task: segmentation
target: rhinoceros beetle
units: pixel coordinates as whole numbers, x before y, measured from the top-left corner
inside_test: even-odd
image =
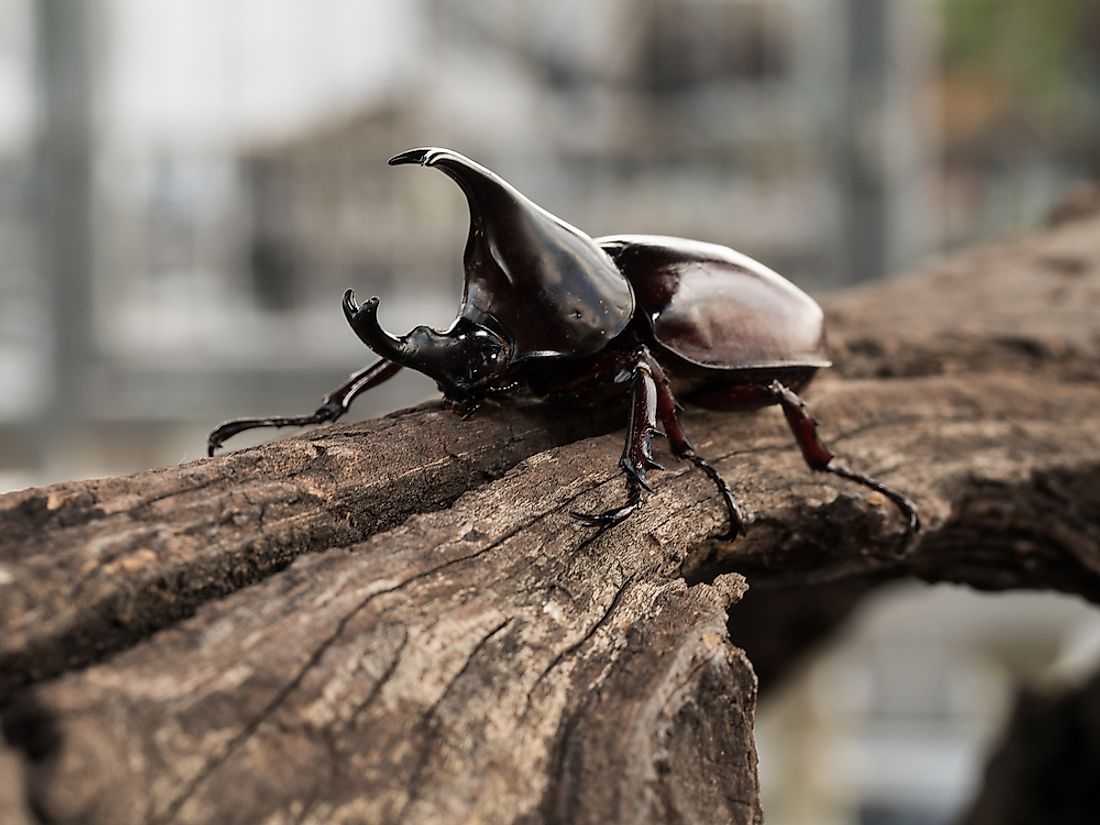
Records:
[[[821,368],[828,367],[822,310],[806,293],[761,263],[724,246],[673,237],[628,235],[593,238],[538,206],[493,172],[456,152],[445,148],[417,148],[391,157],[390,165],[415,164],[437,168],[456,182],[469,202],[470,228],[464,254],[465,290],[459,316],[445,332],[421,325],[399,338],[384,330],[378,321],[378,297],[359,305],[350,289],[343,296],[343,310],[355,334],[382,359],[356,373],[326,397],[312,416],[235,419],[219,425],[208,438],[210,456],[230,436],[255,427],[301,426],[335,421],[347,411],[354,398],[408,367],[430,376],[456,411],[470,416],[486,396],[526,387],[543,398],[585,403],[629,397],[629,414],[625,446],[619,463],[627,484],[626,503],[603,513],[571,515],[603,531],[625,520],[642,505],[649,470],[662,469],[652,456],[651,442],[660,422],[674,456],[690,461],[711,479],[725,503],[729,524],[723,538],[734,539],[745,529],[743,515],[726,481],[693,447],[680,424],[678,398],[703,408],[740,412],[779,404],[810,469],[840,476],[882,493],[898,507],[912,531],[920,526],[914,504],[900,492],[838,463],[818,435],[816,424],[797,394]]]

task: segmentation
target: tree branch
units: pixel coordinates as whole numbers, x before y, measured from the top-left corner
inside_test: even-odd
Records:
[[[6,691],[5,734],[18,759],[29,812],[53,822],[673,822],[759,822],[752,724],[757,683],[747,656],[730,642],[729,630],[750,655],[769,627],[740,622],[738,602],[750,582],[756,595],[829,584],[855,596],[869,583],[909,575],[988,588],[1051,588],[1100,598],[1100,223],[1094,219],[944,262],[925,273],[840,295],[828,302],[837,368],[807,394],[824,436],[844,460],[913,495],[921,509],[925,531],[907,540],[896,510],[877,493],[807,471],[778,411],[748,416],[690,413],[685,424],[700,454],[712,460],[755,518],[747,536],[731,545],[712,541],[725,515],[708,479],[681,463],[651,475],[656,490],[640,513],[596,541],[567,512],[612,506],[623,494],[616,462],[621,443],[616,411],[495,408],[467,423],[430,406],[373,422],[332,427],[222,457],[124,478],[61,485],[0,497],[0,671]],[[802,640],[768,653],[776,671]]]

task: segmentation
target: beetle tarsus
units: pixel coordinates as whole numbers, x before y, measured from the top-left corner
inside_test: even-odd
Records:
[[[589,514],[573,511],[569,514],[574,518],[589,526],[599,528],[594,533],[581,543],[578,549],[582,549],[597,540],[606,532],[624,521],[641,507],[644,501],[644,497],[641,486],[635,482],[633,476],[628,475],[628,500],[626,504],[597,514]]]
[[[825,471],[860,484],[880,493],[892,501],[901,512],[907,523],[907,533],[913,533],[919,531],[921,526],[919,514],[915,505],[908,497],[896,490],[862,473],[856,472],[845,466],[834,461],[827,467]]]
[[[745,518],[727,482],[711,464],[697,454],[689,447],[688,451],[681,457],[691,462],[709,477],[718,489],[727,510],[728,525],[727,530],[717,536],[718,540],[733,541],[745,533]]]
[[[258,428],[278,428],[288,426],[306,426],[335,421],[344,413],[343,409],[324,405],[311,415],[290,417],[245,418],[229,420],[217,426],[208,436],[207,455],[212,458],[216,451],[222,447],[227,439],[247,430]]]
[[[570,515],[588,526],[599,527],[606,530],[620,523],[635,512],[641,505],[643,501],[642,493],[638,490],[631,494],[627,504],[596,514],[589,514],[577,511],[571,511]]]
[[[720,540],[733,541],[745,532],[745,518],[728,484],[713,466],[697,454],[685,434],[678,417],[678,412],[683,409],[672,393],[668,378],[659,364],[646,349],[645,354],[654,377],[657,396],[657,409],[673,454],[678,458],[689,461],[708,476],[718,489],[726,508],[728,521],[727,530],[716,537]]]

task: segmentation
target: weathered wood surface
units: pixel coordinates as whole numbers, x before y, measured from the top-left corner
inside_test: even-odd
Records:
[[[611,415],[574,410],[550,412],[532,404],[465,422],[436,406],[398,413],[382,419],[324,429],[259,450],[248,450],[132,476],[30,489],[0,498],[0,700],[26,681],[46,677],[94,659],[189,613],[198,603],[239,588],[281,568],[300,555],[351,544],[400,523],[410,515],[446,506],[466,490],[499,476],[522,459],[553,446],[615,426]]]
[[[622,496],[616,469],[621,433],[584,438],[615,425],[606,412],[492,410],[465,425],[431,407],[366,424],[342,425],[250,450],[128,478],[62,485],[0,497],[0,673],[9,696],[3,719],[10,749],[0,767],[27,819],[57,822],[758,822],[752,727],[756,677],[729,635],[779,668],[787,653],[750,605],[761,594],[849,581],[857,583],[909,575],[992,588],[1054,588],[1100,600],[1100,220],[1089,219],[992,249],[954,257],[924,273],[834,297],[828,304],[836,366],[807,396],[837,454],[915,496],[926,529],[907,541],[895,511],[879,495],[807,472],[776,410],[743,417],[692,413],[686,423],[701,453],[713,458],[756,518],[747,537],[729,546],[708,541],[723,515],[707,479],[675,463],[653,477],[656,492],[643,512],[593,544],[566,511],[607,506]],[[742,625],[737,604],[747,581],[754,589]]]

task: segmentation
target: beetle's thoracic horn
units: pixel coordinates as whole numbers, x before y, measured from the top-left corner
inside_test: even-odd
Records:
[[[429,165],[428,160],[433,153],[442,153],[446,151],[432,148],[414,148],[398,154],[390,158],[388,162],[389,165],[418,164]]]
[[[409,345],[404,339],[395,337],[382,328],[377,317],[379,298],[373,297],[357,307],[353,290],[349,289],[344,293],[343,308],[349,324],[363,342],[381,357],[406,366],[413,366],[408,363],[411,354]]]
[[[630,285],[607,254],[588,235],[538,206],[493,172],[452,149],[425,147],[404,151],[389,160],[390,165],[417,164],[441,170],[456,182],[467,198],[470,214],[470,229],[464,254],[465,286],[460,318],[500,332],[508,338],[514,362],[533,356],[558,355],[580,356],[597,352],[628,325],[634,309],[634,297]]]

